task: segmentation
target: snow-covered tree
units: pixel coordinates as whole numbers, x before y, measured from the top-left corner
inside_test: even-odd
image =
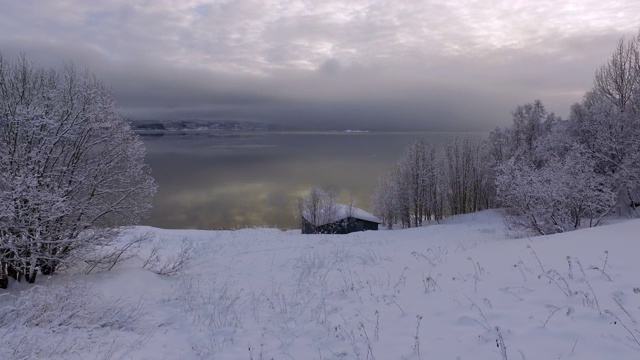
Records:
[[[156,186],[149,169],[144,163],[145,149],[143,143],[121,116],[108,88],[86,72],[78,72],[71,64],[59,69],[45,69],[28,62],[24,55],[13,61],[0,56],[0,259],[7,269],[30,282],[34,281],[37,273],[52,274],[62,265],[75,261],[97,246],[108,244],[118,235],[118,226],[137,224],[149,211]]]
[[[583,145],[596,161],[595,170],[601,174],[611,177],[613,189],[618,195],[619,209],[624,213],[626,208],[632,211],[640,205],[640,144],[638,140],[640,136],[640,34],[628,41],[621,38],[610,59],[596,73],[593,89],[586,94],[582,102],[571,107],[571,134],[575,141]]]
[[[496,127],[495,129],[490,132],[487,143],[487,147],[488,155],[491,160],[491,164],[496,166],[505,162],[514,155],[515,150],[513,149],[514,145],[511,141],[513,137],[511,127],[505,128]]]
[[[445,156],[439,156],[435,149],[421,140],[417,140],[406,147],[402,157],[390,171],[381,177],[372,197],[375,212],[383,221],[386,226],[393,226],[393,221],[403,227],[422,226],[425,221],[438,221],[446,215],[470,212],[486,208],[493,203],[494,186],[487,175],[489,164],[485,144],[479,137],[465,136],[450,140],[446,146]]]
[[[568,231],[580,227],[585,219],[589,220],[588,226],[596,226],[605,215],[609,214],[615,203],[615,194],[609,185],[607,177],[594,172],[594,160],[583,147],[576,145],[564,154],[549,153],[543,164],[537,163],[524,157],[513,157],[500,166],[496,180],[499,198],[502,204],[507,210],[507,219],[511,226],[527,228],[539,234],[549,234]]]
[[[378,184],[372,196],[372,203],[373,211],[388,229],[392,229],[399,219],[398,188],[396,178],[392,172],[387,172],[378,179]]]
[[[306,197],[298,199],[298,213],[302,222],[303,218],[315,227],[334,222],[339,215],[340,207],[337,201],[337,193],[331,189],[312,188],[309,192]]]
[[[399,178],[400,191],[404,192],[404,199],[403,203],[407,208],[410,220],[413,226],[422,226],[424,220],[430,220],[434,212],[434,196],[436,184],[435,163],[435,151],[433,147],[429,146],[422,140],[417,140],[406,147],[403,156],[396,165],[397,170],[396,173]]]
[[[509,222],[513,225],[524,227],[541,234],[547,234],[572,230],[584,225],[595,226],[600,223],[600,219],[611,212],[615,205],[621,182],[617,178],[622,177],[631,166],[621,167],[617,161],[634,145],[624,141],[621,129],[625,127],[621,112],[616,111],[610,100],[591,91],[585,98],[584,104],[573,105],[570,121],[564,121],[545,111],[540,102],[517,108],[540,111],[527,111],[526,121],[522,121],[522,111],[515,111],[513,128],[494,131],[490,138],[499,204],[507,209]]]
[[[515,156],[523,157],[535,162],[539,160],[543,160],[546,154],[540,154],[539,139],[555,132],[558,130],[558,124],[562,124],[561,119],[554,114],[548,112],[540,100],[535,100],[534,102],[517,106],[512,113],[513,122],[511,127],[502,129],[498,128],[492,131],[489,137],[488,146],[488,151],[494,166],[500,165]]]
[[[490,165],[487,147],[481,138],[469,135],[452,137],[445,145],[445,166],[444,173],[447,198],[450,214],[455,215],[473,212],[488,208],[493,204],[493,184],[489,175]]]
[[[594,91],[605,98],[620,111],[631,111],[637,113],[640,109],[640,103],[638,103],[638,85],[640,81],[640,34],[627,42],[624,38],[620,39],[613,53],[607,62],[596,71],[594,82]]]

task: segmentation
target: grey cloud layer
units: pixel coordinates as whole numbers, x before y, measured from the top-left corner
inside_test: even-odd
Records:
[[[562,114],[590,87],[594,70],[607,59],[619,37],[636,33],[640,20],[640,3],[636,1],[507,1],[378,1],[292,1],[276,0],[244,1],[18,1],[0,0],[0,50],[6,57],[22,52],[36,62],[58,66],[64,59],[88,68],[112,87],[125,115],[137,118],[161,118],[242,119],[278,122],[304,128],[346,128],[460,130],[485,129],[508,122],[511,108],[539,97],[552,110]]]

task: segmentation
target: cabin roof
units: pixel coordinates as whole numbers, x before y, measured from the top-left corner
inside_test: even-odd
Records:
[[[321,221],[316,226],[320,226],[346,219],[349,217],[366,221],[374,222],[379,224],[382,223],[380,219],[366,211],[356,207],[340,204],[336,204],[336,210],[334,216],[329,216],[325,217],[320,214]],[[311,222],[311,217],[308,211],[303,212],[303,216],[307,221]]]

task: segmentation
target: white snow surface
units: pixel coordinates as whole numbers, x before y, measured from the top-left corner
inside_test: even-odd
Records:
[[[8,290],[0,290],[0,358],[5,359],[454,359],[640,359],[640,220],[620,221],[615,224],[550,236],[513,239],[504,227],[499,211],[483,211],[415,229],[361,232],[344,235],[307,235],[274,229],[251,229],[225,231],[167,230],[145,227],[132,228],[121,241],[148,232],[165,241],[161,257],[177,253],[184,238],[194,242],[198,250],[188,269],[182,275],[164,276],[140,268],[152,245],[146,244],[140,251],[140,259],[134,258],[109,271],[88,275],[72,271],[50,277],[40,276],[35,286],[12,282]],[[500,334],[507,348],[499,348]]]

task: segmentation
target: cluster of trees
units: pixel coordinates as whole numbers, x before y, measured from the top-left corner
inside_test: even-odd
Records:
[[[61,266],[76,261],[97,247],[111,243],[118,236],[117,226],[137,223],[149,211],[156,186],[148,168],[144,163],[145,150],[142,142],[132,131],[127,121],[121,117],[108,88],[86,72],[78,72],[71,64],[57,70],[37,67],[22,56],[12,61],[0,56],[0,285],[6,287],[8,274],[34,282],[37,273],[52,274]]]
[[[491,175],[485,157],[487,153],[485,142],[478,136],[467,135],[452,138],[445,144],[443,152],[437,152],[434,147],[421,140],[417,140],[406,147],[403,156],[392,169],[380,177],[372,198],[374,212],[389,229],[398,224],[403,227],[422,226],[425,221],[438,221],[445,216],[479,211],[493,206],[494,190],[491,180]]]
[[[607,183],[606,177],[593,171],[594,162],[592,157],[584,147],[569,136],[569,122],[548,113],[540,102],[517,107],[514,113],[514,123],[512,127],[504,129],[496,129],[491,133],[489,142],[492,150],[493,166],[496,170],[496,191],[501,205],[507,209],[507,219],[511,225],[529,228],[540,234],[546,234],[566,231],[581,226],[583,219],[589,219],[589,225],[597,225],[600,219],[612,210],[615,198]]]
[[[496,172],[496,188],[499,201],[508,211],[508,219],[512,224],[524,226],[540,234],[568,231],[585,225],[594,226],[605,216],[615,211],[622,215],[634,214],[640,202],[640,34],[629,40],[620,39],[612,56],[596,73],[593,88],[586,94],[581,102],[573,105],[568,120],[564,121],[546,112],[540,102],[518,107],[514,113],[514,124],[509,128],[496,130],[489,136]]]
[[[421,226],[424,221],[438,220],[445,216],[472,212],[493,207],[504,207],[507,212],[506,219],[510,225],[526,228],[540,234],[563,232],[583,226],[597,226],[605,216],[615,212],[621,215],[638,215],[636,210],[640,205],[640,34],[630,40],[620,40],[612,56],[596,73],[593,87],[580,102],[572,106],[569,118],[564,120],[546,110],[543,104],[539,101],[517,107],[513,113],[513,124],[506,128],[496,128],[485,141],[473,136],[457,137],[449,140],[441,152],[419,140],[408,146],[395,167],[381,177],[372,198],[374,211],[388,228],[398,224],[404,227]]]

